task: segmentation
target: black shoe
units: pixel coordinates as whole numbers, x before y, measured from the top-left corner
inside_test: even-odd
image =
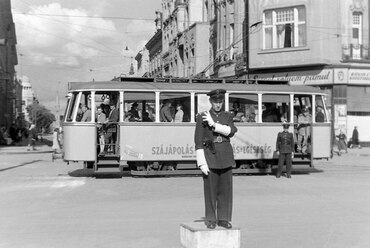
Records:
[[[215,229],[216,227],[216,223],[214,222],[208,222],[207,224],[206,222],[206,227],[209,229]]]
[[[282,176],[280,175],[276,175],[276,178],[280,178]]]
[[[287,178],[291,178],[291,175],[287,175]]]
[[[219,226],[223,227],[227,229],[231,229],[232,227],[231,223],[227,221],[221,220],[219,221],[218,222],[218,226]]]

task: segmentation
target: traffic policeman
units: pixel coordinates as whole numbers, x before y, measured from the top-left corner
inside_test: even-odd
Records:
[[[293,134],[288,131],[289,127],[289,123],[284,123],[283,126],[283,132],[279,132],[277,137],[276,146],[276,151],[279,156],[278,163],[278,167],[276,177],[278,178],[280,177],[282,173],[282,168],[285,161],[286,163],[286,168],[287,178],[291,178],[292,157],[295,155],[293,154],[294,148],[294,141]]]
[[[232,227],[231,223],[232,211],[232,168],[235,164],[234,156],[232,147],[230,143],[230,138],[237,132],[237,128],[234,126],[232,113],[223,111],[224,102],[226,90],[222,89],[211,90],[207,95],[212,106],[210,110],[198,114],[195,132],[195,146],[197,158],[197,164],[203,173],[205,208],[205,223],[208,229],[214,229],[217,225],[228,229]]]

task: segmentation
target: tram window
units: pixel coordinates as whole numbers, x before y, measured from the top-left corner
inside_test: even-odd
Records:
[[[66,116],[66,122],[72,122],[73,118],[73,115],[74,111],[73,111],[76,107],[75,108],[76,102],[76,101],[78,93],[72,93],[70,96],[70,98],[68,102],[67,108],[67,112],[65,116]]]
[[[315,111],[315,122],[325,122],[327,121],[326,112],[324,109],[324,102],[322,96],[315,96],[315,102],[316,106]]]
[[[108,118],[111,110],[110,108],[110,104],[114,104],[116,108],[119,108],[119,92],[113,91],[115,92],[107,91],[97,91],[99,92],[95,92],[95,99],[94,97],[95,105],[95,113],[97,113],[97,108],[100,107],[102,108],[102,112],[105,114],[106,118]]]
[[[312,121],[312,95],[294,95],[294,114],[295,114],[294,118],[295,118],[294,122],[299,124],[300,123],[311,123]]]
[[[154,122],[156,118],[155,117],[156,110],[155,99],[155,92],[124,92],[124,122]]]
[[[81,122],[79,121],[86,122],[90,122],[91,120],[91,92],[82,92],[81,96],[80,101],[78,104],[78,108],[77,112],[76,121]]]
[[[312,114],[312,95],[294,95],[294,108],[296,115],[298,115],[302,113],[302,110],[307,110],[308,113]]]
[[[279,94],[263,94],[262,97],[262,122],[290,122],[290,116],[289,112],[290,108],[290,97],[289,95]]]
[[[190,102],[191,104],[190,97],[190,93],[174,92],[160,92],[160,104],[161,102],[160,111],[160,122],[190,122],[190,108],[191,110]]]
[[[229,102],[230,110],[234,115],[234,119],[233,117],[234,122],[252,122],[250,123],[256,122],[257,118],[256,118],[258,111],[258,95],[256,94],[230,94],[229,97]]]

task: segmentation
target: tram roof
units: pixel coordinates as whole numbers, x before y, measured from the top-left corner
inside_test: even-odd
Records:
[[[258,81],[258,84],[254,83],[247,83],[247,80],[231,80],[229,81],[221,80],[217,83],[211,80],[198,80],[192,83],[176,82],[167,82],[169,81],[161,82],[154,80],[156,79],[151,80],[147,78],[132,78],[125,80],[127,78],[122,78],[119,82],[118,80],[110,81],[100,81],[78,82],[69,82],[69,91],[87,91],[91,90],[98,91],[118,90],[143,91],[175,91],[198,92],[206,92],[218,88],[222,88],[228,91],[267,92],[308,93],[314,93],[321,94],[325,92],[316,87],[300,85],[289,85],[286,80],[284,82],[273,80],[268,81],[264,80]],[[281,84],[285,82],[287,84]]]

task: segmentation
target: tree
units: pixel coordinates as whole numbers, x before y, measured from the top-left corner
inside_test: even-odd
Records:
[[[35,102],[29,105],[28,105],[26,109],[29,114],[30,119],[32,123],[36,124],[37,129],[39,129],[39,130],[43,128],[47,131],[49,129],[51,124],[56,120],[55,116],[51,112],[51,111],[44,106],[39,104],[37,103],[39,102]]]

